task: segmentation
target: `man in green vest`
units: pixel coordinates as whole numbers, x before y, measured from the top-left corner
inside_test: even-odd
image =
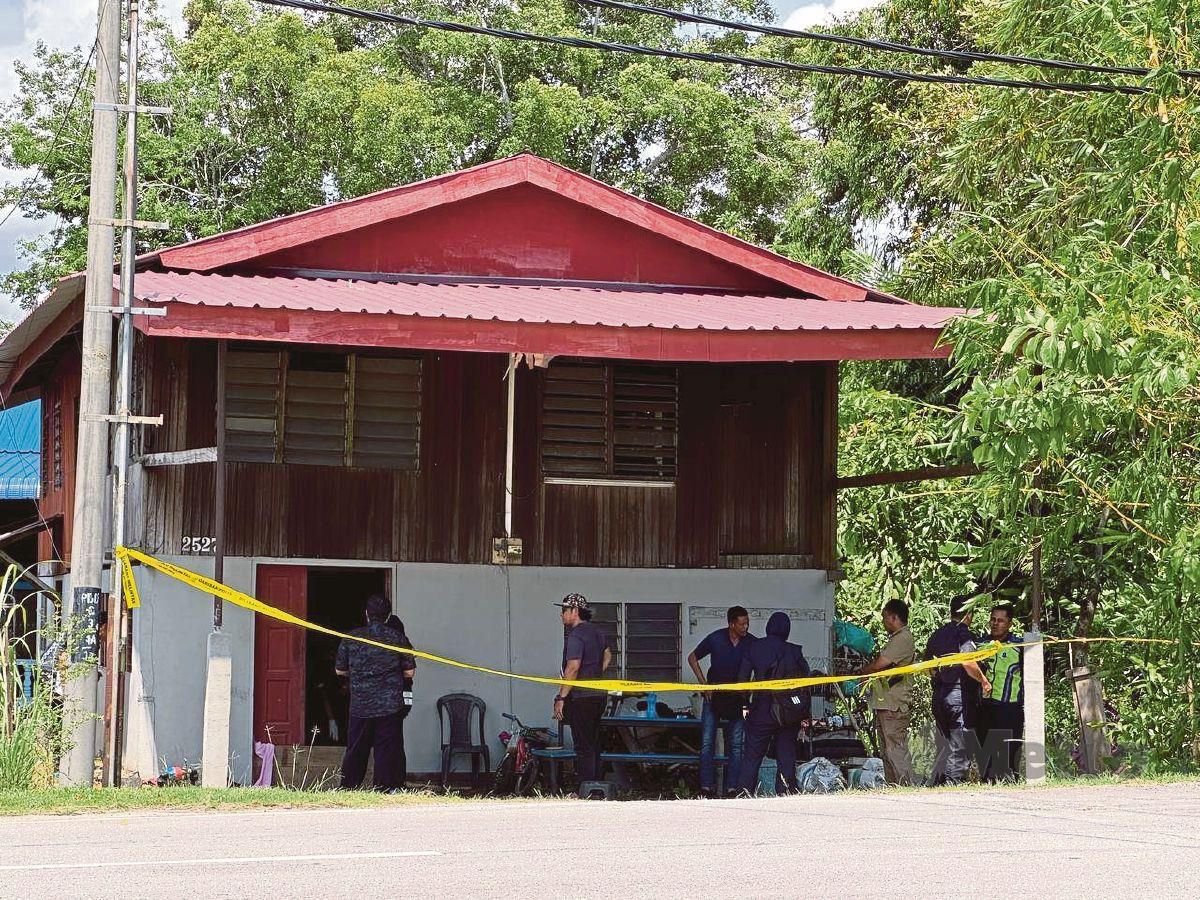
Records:
[[[1018,637],[1012,634],[1013,608],[1005,603],[992,607],[989,620],[989,633],[980,639],[981,648],[989,642],[998,642],[1003,646],[998,654],[979,664],[990,683],[990,689],[982,698],[976,731],[980,746],[979,767],[981,777],[990,782],[1015,779],[1019,776],[1024,722],[1023,697],[1023,652]]]

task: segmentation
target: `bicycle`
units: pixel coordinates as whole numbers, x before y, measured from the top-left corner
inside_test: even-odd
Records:
[[[532,753],[534,748],[553,746],[557,739],[549,729],[539,726],[525,726],[516,715],[506,713],[502,716],[515,725],[515,732],[504,731],[498,736],[507,749],[496,770],[492,793],[499,796],[528,796],[537,784],[541,775],[540,759]]]

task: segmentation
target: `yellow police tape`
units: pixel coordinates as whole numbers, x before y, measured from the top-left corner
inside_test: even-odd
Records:
[[[1004,647],[997,642],[970,652],[958,653],[866,675],[805,677],[715,685],[677,682],[655,682],[618,679],[590,679],[568,680],[560,678],[519,674],[467,663],[414,648],[404,648],[345,633],[302,619],[210,578],[129,547],[118,547],[113,551],[121,566],[122,589],[128,609],[138,608],[141,602],[132,565],[134,561],[185,584],[202,593],[268,617],[313,631],[466,670],[532,683],[625,692],[704,692],[766,690],[784,690],[911,674],[969,662],[979,662],[995,655]],[[1083,643],[1099,641],[1125,641],[1147,643],[1176,643],[1166,639],[1083,638],[1077,639],[1059,639],[1046,637],[1045,642],[1062,643]]]

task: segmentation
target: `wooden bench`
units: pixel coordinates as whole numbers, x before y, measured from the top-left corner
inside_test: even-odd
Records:
[[[698,765],[700,761],[699,754],[676,753],[632,752],[601,752],[600,757],[601,762],[661,765]],[[562,747],[534,748],[531,754],[548,763],[550,790],[556,794],[559,790],[560,780],[559,775],[561,763],[574,758],[574,750]],[[714,764],[721,766],[727,765],[729,759],[723,755],[714,756]]]

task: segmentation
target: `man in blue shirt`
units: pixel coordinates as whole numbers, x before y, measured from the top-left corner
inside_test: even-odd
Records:
[[[970,743],[974,735],[981,686],[983,695],[991,692],[991,683],[976,662],[965,663],[933,669],[931,677],[933,691],[932,710],[936,726],[935,740],[937,751],[930,782],[932,786],[963,783],[968,774],[972,753]],[[977,648],[970,630],[972,619],[971,599],[965,595],[952,599],[950,607],[950,621],[937,629],[930,638],[923,658],[927,660],[973,651]]]
[[[575,752],[575,771],[580,785],[600,777],[600,727],[608,695],[602,691],[574,687],[570,682],[600,678],[611,663],[612,655],[603,633],[591,620],[593,615],[587,598],[577,593],[570,593],[555,605],[560,607],[562,622],[566,631],[562,661],[562,679],[568,683],[560,685],[553,702],[553,719],[570,725]]]
[[[725,784],[728,792],[732,792],[740,769],[745,729],[742,707],[745,697],[740,693],[722,691],[705,694],[701,719],[700,790],[702,796],[710,797],[716,794],[715,744],[718,724],[723,726],[724,748],[727,758]],[[727,627],[717,630],[706,636],[688,657],[688,663],[700,684],[736,683],[746,647],[756,638],[749,634],[749,614],[742,606],[732,606],[727,612]],[[712,658],[707,676],[702,670],[699,661],[707,657]]]

